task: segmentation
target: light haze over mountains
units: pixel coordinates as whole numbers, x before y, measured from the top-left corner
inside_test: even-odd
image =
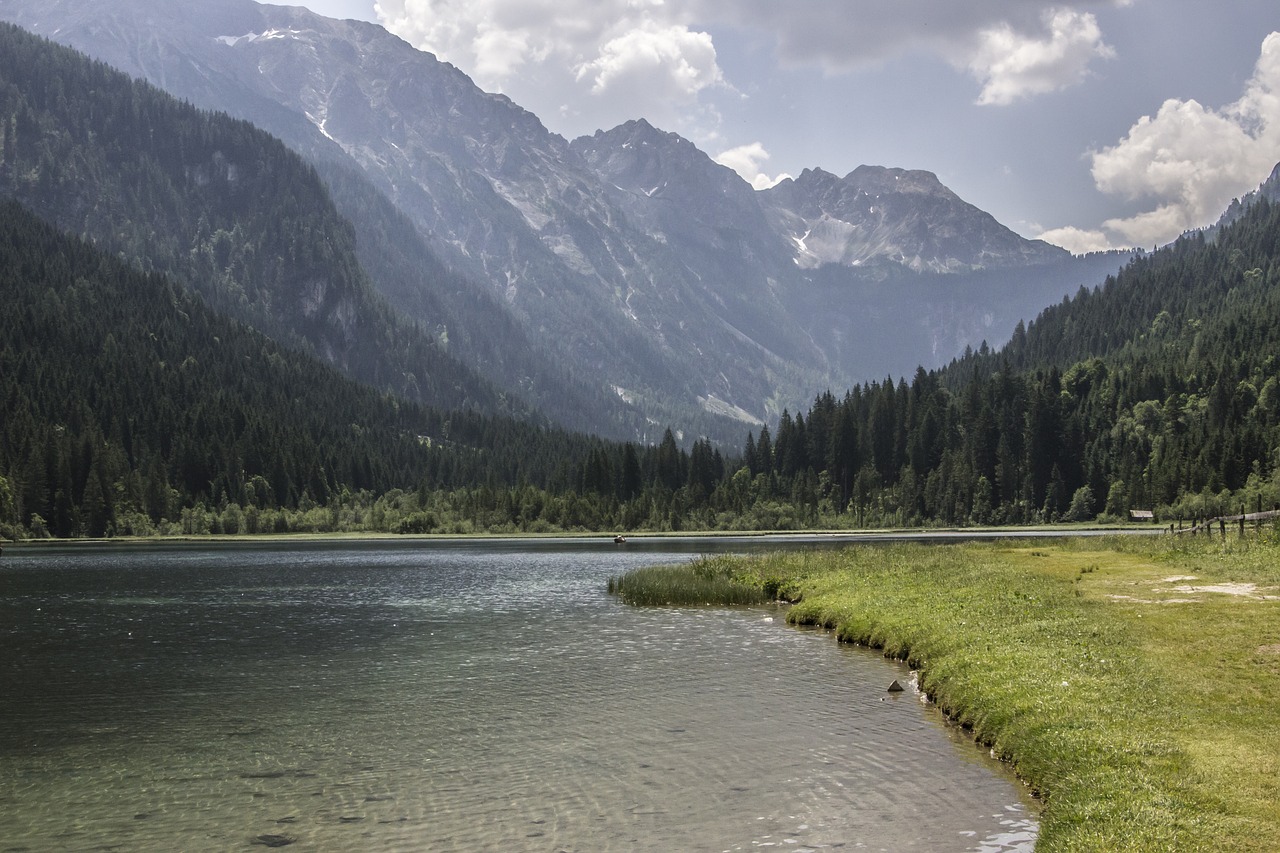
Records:
[[[532,352],[613,394],[660,429],[667,422],[718,435],[771,421],[786,407],[797,409],[819,391],[945,362],[967,347],[1005,339],[1016,322],[1120,267],[1118,255],[1075,260],[1058,247],[1024,239],[948,189],[930,172],[863,165],[842,178],[814,167],[761,192],[690,142],[640,119],[571,141],[548,131],[540,119],[503,96],[484,92],[456,68],[365,22],[331,20],[301,9],[240,2],[173,3],[0,0],[0,16],[104,60],[192,102],[248,119],[309,157],[333,189],[338,208],[355,224],[374,283],[393,305],[476,362],[495,384],[538,401],[555,418],[555,392],[525,368]],[[434,263],[451,272],[445,289],[372,256],[399,215]],[[396,210],[370,216],[381,200]]]
[[[863,163],[925,167],[937,173],[948,186],[1024,236],[1047,238],[1076,252],[1162,244],[1215,218],[1230,200],[1257,186],[1280,149],[1280,34],[1272,0],[1207,4],[1190,0],[993,0],[989,2],[812,0],[800,6],[745,0],[670,0],[653,4],[614,0],[476,0],[312,0],[304,5],[326,15],[379,22],[414,45],[458,65],[487,90],[505,92],[569,139],[643,115],[656,125],[680,133],[760,186],[817,165],[842,175]]]

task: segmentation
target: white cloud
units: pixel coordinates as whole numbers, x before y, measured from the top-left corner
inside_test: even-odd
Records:
[[[1085,230],[1070,226],[1043,231],[1035,238],[1062,247],[1076,255],[1108,250],[1115,248],[1106,234],[1100,230]]]
[[[749,144],[736,147],[723,152],[713,158],[718,163],[732,169],[751,184],[757,190],[767,189],[792,176],[783,173],[771,178],[762,171],[762,164],[770,159],[770,154],[760,142],[754,142]]]
[[[570,134],[587,133],[639,117],[708,144],[719,131],[710,91],[735,92],[720,66],[711,32],[728,28],[773,38],[781,60],[843,72],[913,51],[935,54],[978,79],[981,103],[1002,104],[1074,84],[1085,76],[1091,62],[1108,53],[1094,16],[1077,8],[1126,4],[1129,0],[916,0],[807,0],[802,4],[785,4],[772,0],[379,0],[373,5],[379,21],[402,38],[458,66],[485,89],[502,92]]]
[[[613,96],[645,94],[649,97],[690,98],[705,88],[724,83],[723,75],[716,61],[716,52],[710,35],[691,31],[681,26],[662,26],[646,22],[601,45],[598,57],[575,67],[576,79],[590,81],[592,94]]]
[[[1000,104],[1073,85],[1084,78],[1092,61],[1110,56],[1095,15],[1078,9],[1089,7],[1130,5],[1131,0],[977,0],[965,3],[954,0],[810,0],[803,4],[785,4],[772,0],[684,0],[698,10],[698,20],[764,32],[775,38],[780,57],[794,64],[819,64],[831,72],[845,71],[910,53],[934,54],[973,74],[983,86],[979,103]]]
[[[1112,58],[1115,52],[1102,41],[1101,31],[1093,14],[1064,9],[1045,11],[1043,18],[1045,32],[1022,33],[1006,21],[978,34],[976,47],[963,63],[984,84],[977,103],[989,105],[1006,105],[1023,98],[1055,91],[1078,83],[1088,75],[1091,62],[1097,58]]]
[[[659,0],[408,0],[379,0],[374,9],[383,25],[412,44],[458,66],[486,90],[503,92],[544,118],[559,117],[561,128],[573,133],[587,133],[642,116],[658,126],[675,127],[689,135],[694,127],[713,132],[716,116],[699,98],[709,88],[731,89],[725,81],[710,34],[693,28],[679,1],[669,4]]]
[[[1248,191],[1267,176],[1280,157],[1280,32],[1270,34],[1263,42],[1260,57],[1241,99],[1217,111],[1192,100],[1167,100],[1154,117],[1142,116],[1116,145],[1092,154],[1092,174],[1099,190],[1135,201],[1145,201],[1155,206],[1135,216],[1108,220],[1104,227],[1123,236],[1130,244],[1149,245],[1167,242],[1186,230],[1211,223],[1234,198]]]

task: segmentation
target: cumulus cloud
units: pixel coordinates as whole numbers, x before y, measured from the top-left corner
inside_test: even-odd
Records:
[[[1112,58],[1115,51],[1103,42],[1100,28],[1094,15],[1068,9],[1044,12],[1044,32],[1021,33],[1006,21],[977,34],[977,45],[964,64],[984,84],[977,103],[992,105],[1006,105],[1023,98],[1050,92],[1076,84],[1087,76],[1094,58]]]
[[[1092,153],[1092,174],[1099,190],[1154,206],[1134,216],[1108,220],[1103,227],[1120,235],[1131,244],[1149,245],[1167,242],[1185,230],[1211,223],[1233,199],[1253,188],[1268,175],[1280,157],[1280,32],[1270,34],[1264,41],[1254,72],[1241,99],[1218,110],[1208,108],[1194,100],[1167,100],[1154,117],[1142,116],[1116,145]]]
[[[715,162],[734,170],[757,190],[767,189],[792,176],[784,173],[771,178],[762,171],[762,165],[770,159],[770,154],[760,142],[755,142],[727,150],[714,157]]]
[[[693,32],[681,26],[662,26],[646,22],[601,45],[598,57],[576,66],[575,73],[577,80],[590,80],[592,94],[637,95],[644,93],[661,98],[694,96],[703,89],[725,82],[716,61],[716,53],[710,35],[700,32]]]
[[[979,103],[999,105],[1073,85],[1083,79],[1094,60],[1111,56],[1095,16],[1079,8],[1128,5],[1132,0],[982,0],[960,3],[950,0],[898,0],[892,4],[876,0],[811,0],[798,6],[769,0],[684,0],[698,10],[698,19],[769,33],[776,41],[780,57],[795,64],[818,63],[831,72],[847,71],[912,52],[939,55],[958,68],[969,71],[982,85]]]
[[[458,66],[486,90],[503,92],[545,119],[559,119],[560,129],[584,134],[638,117],[688,133],[694,128],[714,124],[714,114],[699,98],[707,88],[728,88],[710,34],[695,29],[676,3],[669,5],[660,0],[388,0],[379,0],[374,9],[384,26],[416,46]]]
[[[718,115],[710,105],[709,92],[735,93],[719,64],[710,30],[732,29],[773,39],[779,59],[839,73],[915,51],[938,55],[979,82],[979,103],[999,105],[1072,85],[1084,77],[1093,61],[1109,54],[1094,16],[1078,8],[1125,4],[1131,0],[896,0],[807,0],[802,4],[785,4],[772,0],[377,0],[374,12],[389,30],[461,68],[487,90],[503,92],[571,134],[588,133],[638,116],[706,143],[716,138]]]
[[[1107,234],[1100,230],[1089,230],[1068,226],[1049,230],[1041,233],[1035,238],[1062,247],[1077,255],[1093,252],[1104,251],[1114,248]]]

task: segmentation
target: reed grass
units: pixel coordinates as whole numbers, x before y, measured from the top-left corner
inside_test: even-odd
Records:
[[[628,604],[639,606],[730,606],[763,604],[773,599],[760,587],[740,582],[731,576],[733,564],[715,558],[704,558],[684,566],[655,566],[638,568],[618,577],[610,577],[607,590]]]
[[[1280,851],[1280,543],[1263,540],[1088,540],[1000,544],[863,546],[840,551],[778,553],[746,558],[716,558],[708,572],[796,602],[787,616],[791,622],[825,626],[843,640],[877,647],[919,669],[922,689],[999,757],[1010,762],[1043,803],[1038,851]],[[1249,589],[1231,584],[1257,584],[1251,595],[1185,590],[1207,587]]]

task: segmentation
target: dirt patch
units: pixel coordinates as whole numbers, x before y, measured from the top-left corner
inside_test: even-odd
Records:
[[[1235,582],[1195,585],[1178,582],[1196,580],[1196,576],[1174,576],[1158,581],[1150,588],[1150,592],[1158,596],[1178,595],[1180,597],[1170,597],[1148,598],[1135,595],[1114,594],[1106,596],[1113,600],[1144,604],[1170,604],[1195,603],[1203,601],[1203,597],[1185,597],[1211,594],[1232,596],[1257,601],[1273,601],[1280,600],[1280,595],[1272,594],[1275,588],[1269,587],[1260,588],[1254,583]],[[1176,586],[1160,586],[1175,582]],[[1135,582],[1133,586],[1140,585]]]
[[[1106,597],[1112,600],[1123,601],[1138,604],[1168,604],[1191,603],[1198,603],[1202,599],[1190,598],[1174,598],[1156,599],[1140,598],[1132,596],[1120,594],[1111,594]]]
[[[1258,586],[1253,583],[1221,583],[1195,586],[1191,585],[1181,585],[1172,587],[1170,591],[1186,594],[1192,594],[1209,593],[1245,597],[1257,600],[1280,600],[1280,596],[1263,594],[1259,590]]]
[[[1269,655],[1280,656],[1280,643],[1259,646],[1256,653],[1263,655]]]

